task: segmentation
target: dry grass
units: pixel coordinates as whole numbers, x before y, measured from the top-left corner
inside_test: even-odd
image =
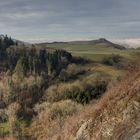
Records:
[[[5,138],[0,138],[0,140],[17,140],[17,139],[12,137],[9,137]]]
[[[139,127],[140,117],[139,119],[140,111],[140,72],[139,65],[138,63],[134,70],[133,70],[121,81],[110,84],[108,90],[102,97],[102,98],[88,105],[86,105],[82,111],[76,113],[65,118],[63,125],[59,125],[61,124],[58,118],[53,120],[47,119],[51,116],[46,110],[46,114],[43,112],[38,115],[42,118],[38,118],[37,122],[44,124],[41,128],[38,124],[36,126],[42,131],[35,131],[38,132],[35,136],[40,140],[96,140],[123,140],[129,137],[132,138],[138,132],[136,127]],[[63,117],[62,113],[65,109],[67,110],[70,106],[63,106],[63,111],[60,113]],[[91,80],[86,79],[88,84],[94,82],[89,78]],[[84,88],[85,84],[81,84],[77,83],[82,88]],[[54,112],[59,116],[56,112],[58,112],[58,108],[56,107]],[[59,86],[61,87],[59,91],[63,91],[64,86]],[[37,137],[40,135],[42,137]],[[71,85],[69,88],[71,89]],[[34,127],[34,123],[32,127]],[[55,91],[57,90],[53,89]],[[41,122],[38,121],[41,120]]]
[[[86,98],[86,92],[89,91],[89,95],[91,91],[90,90],[94,88],[94,90],[97,86],[101,86],[100,87],[104,84],[104,86],[106,86],[109,80],[110,79],[108,79],[104,77],[104,78],[92,75],[89,76],[85,77],[85,78],[80,80],[76,80],[73,82],[64,83],[60,83],[55,85],[50,86],[45,92],[43,98],[43,100],[46,100],[50,102],[57,102],[61,100],[72,99],[77,100],[75,101],[80,102],[80,98],[78,101],[78,95],[82,94],[83,92],[83,100],[85,95]],[[70,95],[75,94],[73,93],[77,94],[72,98]],[[98,94],[98,92],[97,90],[95,94]],[[103,93],[99,93],[99,97],[101,94]],[[100,91],[103,92],[105,91]],[[91,100],[90,98],[89,100]]]
[[[52,138],[54,138],[55,135],[60,133],[63,126],[67,117],[70,116],[79,111],[82,109],[82,105],[76,103],[70,100],[67,100],[63,101],[51,104],[49,103],[43,103],[43,105],[36,106],[35,110],[37,111],[38,115],[34,120],[31,126],[31,134],[33,134],[33,137],[37,139],[38,140],[48,140]]]
[[[107,91],[107,92],[97,103],[91,104],[85,107],[84,111],[69,118],[66,122],[65,126],[62,131],[64,131],[60,134],[59,139],[64,140],[71,140],[75,139],[76,136],[79,129],[82,125],[85,122],[91,119],[93,121],[92,122],[88,131],[88,136],[89,136],[91,140],[103,140],[101,139],[108,140],[120,140],[124,138],[130,130],[135,128],[138,124],[139,120],[140,110],[139,112],[140,106],[140,73],[139,71],[134,73],[131,73],[125,77],[127,78],[126,79],[117,84],[111,86],[113,87]]]

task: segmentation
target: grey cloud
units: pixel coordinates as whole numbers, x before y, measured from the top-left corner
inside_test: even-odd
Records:
[[[78,38],[76,39],[83,38],[95,38],[100,36],[112,38],[133,37],[140,37],[140,14],[139,16],[140,8],[140,1],[138,0],[78,0],[1,0],[0,7],[0,28],[1,33],[9,34],[15,37],[20,38],[25,40],[31,40],[39,38],[52,40],[62,39],[73,39]]]

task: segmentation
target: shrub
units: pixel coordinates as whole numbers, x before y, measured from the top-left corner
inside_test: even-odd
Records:
[[[72,64],[68,65],[67,69],[63,69],[60,74],[59,77],[60,80],[63,81],[67,81],[71,79],[76,79],[78,75],[82,74],[86,71],[80,66],[75,64]]]
[[[4,109],[0,109],[0,122],[6,122],[8,118],[5,110]]]
[[[16,127],[17,125],[17,113],[20,108],[20,105],[16,103],[13,103],[9,105],[7,109],[7,113],[6,111],[8,118],[8,120],[9,128],[11,136],[15,133],[15,130],[16,132],[18,128]]]
[[[82,64],[83,65],[91,62],[91,60],[80,57],[74,57],[73,55],[72,61],[73,63],[78,64]]]
[[[55,103],[51,106],[50,111],[50,115],[52,119],[59,119],[61,120],[62,118],[62,122],[67,116],[70,116],[74,113],[80,110],[82,106],[70,100],[64,100],[66,101],[61,101],[57,103]]]
[[[93,99],[95,99],[102,95],[105,91],[108,83],[108,80],[97,79],[92,77],[88,77],[80,81],[78,80],[74,82],[70,83],[61,83],[57,85],[54,85],[48,88],[45,92],[43,98],[43,100],[47,100],[49,102],[55,102],[66,99],[70,99],[75,101],[79,103],[85,104],[90,102]]]
[[[19,78],[20,79],[22,80],[25,75],[27,71],[27,67],[26,64],[27,66],[26,62],[27,63],[25,58],[23,57],[21,57],[17,62],[17,64],[14,71],[15,73]]]
[[[16,102],[20,104],[22,107],[18,113],[18,117],[30,119],[32,118],[33,114],[32,108],[34,104],[36,104],[42,96],[43,90],[44,90],[43,88],[47,86],[47,81],[42,78],[44,77],[40,76],[34,76],[30,75],[29,77],[24,77],[22,80],[22,82],[16,80],[14,76],[10,76],[4,75],[4,76],[0,81],[0,100],[1,98],[0,104],[0,108],[3,109],[7,107],[12,103]]]
[[[39,140],[44,138],[45,139],[53,138],[53,136],[57,133],[59,133],[59,131],[62,127],[67,117],[68,117],[81,110],[82,108],[82,106],[70,100],[67,100],[63,101],[51,104],[49,103],[43,103],[43,105],[36,105],[35,109],[35,111],[37,111],[38,115],[34,120],[31,126],[31,132],[32,136]],[[39,109],[36,110],[36,108],[37,108]]]
[[[76,140],[87,139],[109,140],[114,140],[135,139],[139,138],[137,137],[140,131],[138,130],[140,119],[139,117],[140,113],[139,109],[140,107],[140,95],[139,97],[140,91],[140,72],[139,70],[132,73],[132,72],[126,76],[123,80],[113,84],[108,90],[100,100],[95,103],[92,103],[86,106],[78,115],[76,114],[69,118],[68,119],[62,130],[63,131],[58,134],[59,140],[71,140],[78,139]]]
[[[131,70],[135,68],[135,66],[136,62],[127,58],[125,58],[119,55],[115,55],[113,54],[109,56],[104,58],[102,61],[102,63],[110,66],[113,66],[119,69]]]
[[[122,57],[119,55],[113,55],[112,53],[112,55],[105,57],[102,61],[102,63],[107,65],[114,66],[118,66],[118,64],[122,61]]]

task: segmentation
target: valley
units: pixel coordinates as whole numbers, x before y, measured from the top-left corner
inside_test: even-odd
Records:
[[[0,77],[0,133],[3,138],[11,137],[15,139],[27,138],[35,140],[41,140],[42,138],[46,140],[54,140],[56,136],[62,140],[68,140],[68,137],[62,132],[70,129],[66,127],[68,120],[76,116],[77,112],[81,114],[82,111],[87,111],[88,106],[93,106],[102,100],[110,88],[114,84],[118,84],[125,79],[126,75],[131,71],[136,71],[136,69],[139,65],[138,61],[139,57],[139,53],[138,49],[128,49],[116,44],[111,43],[105,39],[100,39],[95,41],[85,42],[50,43],[34,44],[19,44],[6,36],[1,40],[0,49],[1,54],[0,65],[1,68]],[[82,136],[76,136],[78,140],[80,140]],[[73,138],[69,140],[74,140],[73,134],[69,133]],[[73,123],[72,123],[71,127],[75,127]],[[80,122],[76,121],[75,124]],[[60,137],[63,136],[67,138]]]

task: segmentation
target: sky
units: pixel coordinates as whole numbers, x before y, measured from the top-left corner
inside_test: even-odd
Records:
[[[0,34],[7,34],[15,38],[28,42],[34,42],[55,41],[78,40],[95,39],[103,37],[109,39],[114,39],[118,40],[123,39],[140,39],[140,0],[0,0]]]

